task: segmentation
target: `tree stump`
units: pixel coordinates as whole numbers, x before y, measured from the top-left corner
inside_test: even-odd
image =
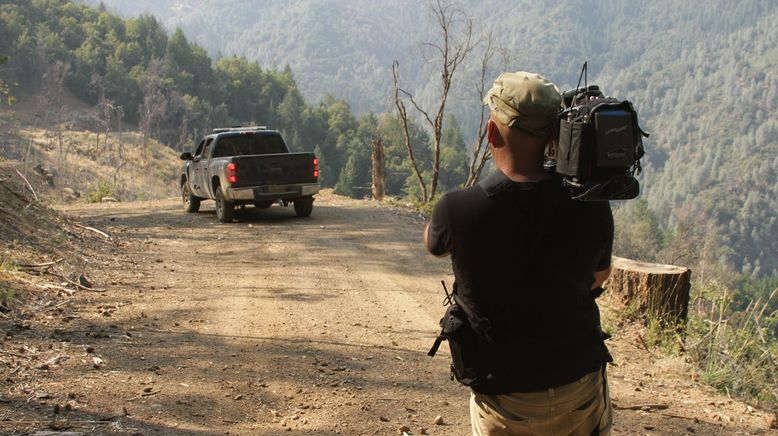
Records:
[[[604,285],[611,296],[619,300],[626,305],[638,305],[637,309],[644,313],[657,316],[659,320],[671,323],[681,323],[685,322],[688,312],[691,272],[689,268],[677,266],[641,262],[623,258],[613,257],[611,275]]]

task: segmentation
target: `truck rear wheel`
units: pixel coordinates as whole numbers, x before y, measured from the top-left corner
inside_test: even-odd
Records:
[[[181,183],[181,193],[183,205],[186,212],[191,213],[195,213],[199,211],[201,200],[200,198],[193,195],[190,190],[186,180]]]
[[[307,217],[311,215],[313,206],[313,197],[304,197],[294,201],[294,207],[297,217]]]
[[[222,193],[220,189],[218,189],[215,194],[216,210],[217,217],[220,222],[224,223],[228,223],[232,222],[234,214],[234,210],[235,206],[233,202],[227,201],[224,198]]]

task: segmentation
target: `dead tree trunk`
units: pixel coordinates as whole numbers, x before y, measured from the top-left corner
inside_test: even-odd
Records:
[[[374,200],[382,200],[385,194],[384,183],[384,155],[382,141],[379,137],[372,141],[372,195]]]
[[[641,312],[657,316],[660,320],[670,323],[682,323],[686,320],[688,309],[691,273],[690,269],[678,266],[648,263],[614,257],[612,274],[604,286],[612,296],[620,300],[626,305],[636,304]]]

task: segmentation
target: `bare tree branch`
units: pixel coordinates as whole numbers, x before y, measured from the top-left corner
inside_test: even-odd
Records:
[[[147,69],[140,80],[141,90],[144,96],[143,102],[140,109],[140,126],[143,137],[143,148],[144,158],[146,151],[152,125],[165,118],[167,114],[168,106],[168,100],[165,94],[166,88],[163,79],[163,63],[161,59],[153,58],[150,62]]]
[[[57,139],[59,154],[57,161],[57,175],[62,176],[67,168],[67,161],[65,158],[65,153],[63,137],[63,128],[64,106],[63,96],[64,92],[64,82],[71,69],[71,64],[68,62],[56,61],[49,64],[43,77],[45,91],[44,92],[43,100],[47,105],[54,104],[56,119],[56,130],[55,134]],[[62,192],[60,187],[59,194],[61,199]]]
[[[434,121],[432,122],[434,155],[432,166],[432,177],[430,191],[430,199],[434,198],[437,190],[440,168],[440,160],[441,142],[446,103],[456,71],[476,45],[473,39],[473,21],[463,11],[454,9],[449,5],[440,0],[435,0],[435,3],[431,5],[431,9],[440,29],[442,42],[440,63],[441,73],[441,92],[439,102]],[[455,39],[452,33],[452,29],[458,17],[462,17],[465,27],[460,40]]]
[[[424,202],[434,199],[437,189],[440,171],[441,143],[447,99],[455,76],[459,68],[477,44],[473,37],[473,20],[462,11],[454,8],[445,0],[429,0],[428,6],[434,21],[437,25],[439,32],[438,41],[432,42],[423,42],[421,47],[430,49],[435,56],[431,57],[439,68],[440,80],[440,92],[435,110],[425,109],[419,104],[410,92],[404,90],[399,87],[399,63],[395,60],[393,67],[395,98],[395,104],[406,129],[406,144],[411,154],[412,148],[407,130],[407,111],[400,97],[400,93],[407,99],[426,122],[432,134],[433,158],[429,193],[427,190],[415,161],[411,157],[424,194]],[[462,26],[461,34],[454,32]],[[422,50],[422,55],[427,59],[426,54]]]
[[[426,121],[430,124],[430,127],[434,127],[435,123],[430,117],[428,113],[419,106],[413,97],[410,93],[404,90],[400,89],[399,91],[405,95],[409,100],[418,112],[425,116]]]
[[[483,168],[491,153],[488,147],[484,147],[484,143],[487,133],[487,123],[486,110],[484,104],[479,104],[480,108],[480,115],[477,139],[474,145],[468,178],[465,183],[465,187],[473,186],[478,179]],[[480,70],[480,80],[476,88],[476,96],[480,100],[485,93],[487,83],[486,76],[491,62],[496,53],[494,45],[493,33],[489,32],[486,38],[486,46],[481,57]]]
[[[478,180],[486,164],[491,158],[491,151],[485,142],[487,131],[487,123],[488,119],[486,107],[481,104],[481,100],[485,94],[488,84],[486,78],[490,70],[495,57],[502,55],[501,69],[505,70],[510,61],[510,53],[502,47],[496,45],[493,33],[489,32],[485,39],[485,47],[482,53],[480,65],[480,79],[475,88],[475,94],[481,108],[479,124],[467,181],[465,183],[465,187],[473,186]]]
[[[434,129],[434,156],[430,197],[435,197],[440,168],[440,154],[443,123],[448,95],[456,72],[468,55],[474,48],[476,44],[473,40],[473,21],[462,12],[442,3],[441,0],[436,0],[435,14],[442,33],[444,55],[441,61],[441,82],[442,87],[440,101],[436,115]],[[462,40],[457,42],[451,34],[451,29],[458,16],[464,19],[465,29],[462,35]]]
[[[413,152],[413,144],[411,143],[409,129],[407,111],[403,102],[400,97],[400,93],[408,94],[407,92],[403,91],[399,88],[399,61],[395,60],[392,66],[394,88],[395,106],[396,106],[403,126],[403,130],[405,145],[415,174],[421,188],[424,202],[428,201],[426,184],[420,171]]]
[[[444,56],[445,54],[443,48],[436,44],[430,43],[425,43],[427,42],[423,43],[422,44],[423,47],[427,47],[435,49],[441,56]]]

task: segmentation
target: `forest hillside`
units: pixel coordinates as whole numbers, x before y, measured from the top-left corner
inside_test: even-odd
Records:
[[[707,256],[730,265],[737,271],[755,277],[775,274],[778,269],[778,188],[776,150],[778,138],[778,4],[770,0],[675,2],[668,0],[649,2],[575,0],[571,2],[539,1],[515,1],[506,9],[505,2],[462,0],[449,2],[474,21],[474,35],[482,41],[454,86],[455,97],[448,101],[461,126],[465,142],[471,144],[478,126],[478,96],[473,92],[478,78],[478,52],[488,31],[493,33],[495,43],[505,50],[504,60],[492,62],[492,76],[500,69],[538,70],[566,89],[574,86],[583,60],[589,60],[589,79],[610,94],[633,101],[650,137],[644,175],[644,200],[661,229],[672,231],[694,216],[697,228],[711,228],[709,246],[721,247]],[[432,101],[437,97],[439,75],[422,43],[439,41],[439,31],[427,7],[412,0],[369,2],[362,0],[325,1],[243,0],[226,3],[210,0],[102,1],[110,9],[132,17],[150,10],[171,30],[179,27],[213,56],[243,55],[268,67],[290,67],[303,96],[316,102],[328,95],[345,100],[357,113],[368,111],[383,112],[391,109],[391,63],[399,59],[403,74],[420,101]],[[652,257],[647,248],[627,255]]]

